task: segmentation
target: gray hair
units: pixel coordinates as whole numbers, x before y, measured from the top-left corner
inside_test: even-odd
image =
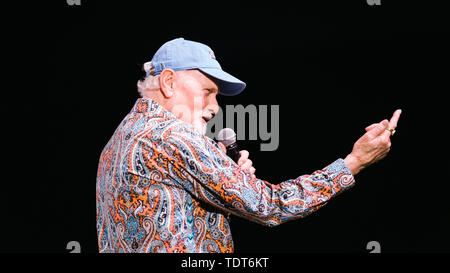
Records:
[[[151,90],[158,89],[160,88],[159,79],[159,75],[148,75],[143,80],[139,80],[137,83],[137,88],[139,93],[141,97],[144,97],[146,91]],[[152,67],[152,66],[151,62],[147,62],[143,64],[143,69],[147,75],[148,73]]]

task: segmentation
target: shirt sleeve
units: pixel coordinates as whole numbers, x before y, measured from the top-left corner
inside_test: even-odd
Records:
[[[152,149],[153,156],[158,159],[157,167],[165,170],[174,182],[185,189],[196,198],[208,203],[222,210],[258,223],[269,226],[275,226],[287,221],[303,217],[317,210],[324,205],[333,197],[354,185],[355,180],[350,170],[343,159],[338,159],[324,168],[315,172],[282,182],[276,185],[252,176],[249,171],[241,169],[237,164],[224,154],[216,142],[205,136],[193,133],[182,126],[179,128],[174,128],[160,136],[161,147],[146,141],[144,149]]]

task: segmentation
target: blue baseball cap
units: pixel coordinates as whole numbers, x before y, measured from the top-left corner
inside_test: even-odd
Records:
[[[216,58],[212,49],[208,46],[201,43],[188,40],[182,38],[178,38],[167,42],[158,49],[151,61],[152,67],[147,73],[147,76],[160,74],[164,69],[169,68],[175,71],[193,69],[197,69],[210,76],[215,79],[219,89],[219,94],[230,96],[236,95],[242,92],[246,86],[246,84],[240,80],[224,71],[222,69]]]

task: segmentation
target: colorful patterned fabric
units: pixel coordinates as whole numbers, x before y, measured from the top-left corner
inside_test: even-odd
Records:
[[[333,197],[354,184],[354,178],[342,159],[337,160],[323,169],[275,185],[254,177],[246,170],[243,170],[227,156],[223,152],[215,141],[197,132],[191,124],[184,122],[152,100],[142,98],[137,101],[132,110],[123,120],[102,152],[99,163],[97,178],[97,225],[99,252],[233,252],[233,242],[228,221],[226,216],[230,213],[267,226],[273,226],[308,215],[323,206]]]

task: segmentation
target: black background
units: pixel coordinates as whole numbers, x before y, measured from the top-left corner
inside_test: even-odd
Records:
[[[366,126],[390,117],[396,108],[403,110],[389,156],[356,176],[356,186],[307,218],[268,228],[232,216],[231,225],[236,253],[257,252],[265,253],[288,252],[350,252],[367,253],[366,244],[374,240],[380,243],[382,252],[450,252],[449,177],[447,103],[450,58],[448,32],[449,21],[444,8],[423,1],[419,3],[382,1],[382,6],[370,6],[364,1],[287,5],[279,2],[245,6],[241,3],[174,3],[90,1],[81,0],[81,6],[68,6],[66,1],[26,4],[22,2],[10,12],[15,15],[3,22],[5,52],[9,72],[5,77],[12,85],[5,88],[1,104],[4,132],[3,191],[2,252],[67,252],[66,245],[69,241],[79,241],[83,252],[97,253],[95,218],[95,183],[98,160],[102,149],[138,97],[136,81],[143,76],[141,67],[165,41],[180,37],[210,45],[223,69],[248,83],[246,90],[236,97],[218,97],[219,105],[280,105],[280,145],[275,152],[260,152],[260,141],[240,141],[240,147],[249,150],[258,177],[275,184],[316,170],[349,153]]]

